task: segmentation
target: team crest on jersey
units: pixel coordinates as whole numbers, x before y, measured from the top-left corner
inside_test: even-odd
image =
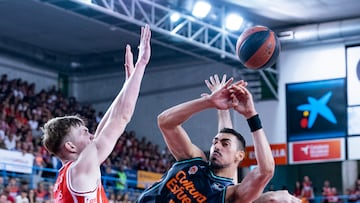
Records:
[[[188,173],[189,174],[194,174],[198,171],[198,167],[197,166],[193,166],[189,168]]]
[[[225,187],[223,184],[216,182],[214,183],[213,183],[211,187],[212,189],[220,191],[224,189]]]

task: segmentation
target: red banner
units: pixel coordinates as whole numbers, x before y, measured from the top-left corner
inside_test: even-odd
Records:
[[[340,139],[320,140],[310,141],[296,142],[290,143],[291,145],[290,150],[291,148],[291,154],[290,161],[291,163],[308,162],[318,162],[334,160],[344,160],[344,141],[341,137]]]
[[[272,144],[270,145],[275,162],[276,165],[286,165],[287,163],[287,145],[285,144]],[[253,146],[248,146],[250,147],[246,147],[246,155],[244,159],[240,164],[240,167],[247,167],[253,165],[257,165],[257,163],[254,148]]]

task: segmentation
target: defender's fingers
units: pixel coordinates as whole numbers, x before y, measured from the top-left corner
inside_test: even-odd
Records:
[[[205,83],[210,90],[212,90],[213,87],[211,83],[207,80],[205,80]]]
[[[227,76],[228,75],[224,74],[221,81],[221,84],[224,84],[226,80]]]

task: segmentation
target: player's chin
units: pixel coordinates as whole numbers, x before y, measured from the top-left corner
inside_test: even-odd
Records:
[[[210,165],[213,169],[217,169],[222,168],[222,164],[219,162],[220,161],[215,158],[211,158],[213,159],[210,159]]]

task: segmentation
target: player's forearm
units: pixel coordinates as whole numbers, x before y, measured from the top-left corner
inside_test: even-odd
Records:
[[[135,109],[136,103],[139,95],[141,84],[142,79],[145,71],[146,64],[140,64],[142,65],[137,64],[135,68],[133,73],[125,83],[122,89],[114,101],[112,107],[109,112],[109,118],[115,119],[125,122],[123,123],[127,123],[130,121]]]
[[[109,119],[115,119],[120,120],[119,124],[124,123],[125,124],[129,122],[133,114],[140,89],[142,79],[146,65],[141,65],[139,63],[133,73],[128,80],[126,80],[121,90],[108,109],[101,120],[97,128],[95,135],[98,135],[103,129],[106,123],[108,123]]]
[[[230,111],[228,110],[219,110],[217,111],[218,117],[218,129],[219,131],[224,128],[233,128],[233,125],[231,119]]]
[[[262,128],[257,130],[252,133],[253,135],[254,147],[255,153],[257,160],[258,168],[260,172],[260,175],[263,176],[265,181],[270,181],[274,173],[275,167],[274,159],[272,153],[271,149],[265,134],[264,130]]]
[[[121,135],[125,129],[131,118],[133,114],[137,100],[140,88],[141,82],[144,72],[144,67],[136,67],[140,69],[135,70],[125,83],[122,89],[115,99],[106,113],[104,117],[99,125],[101,127],[97,131],[97,135],[102,135],[97,137],[97,148],[99,160],[99,164],[101,164],[111,152],[116,143],[117,140]]]
[[[161,113],[158,117],[158,123],[160,128],[169,129],[169,128],[173,128],[183,123],[187,120],[194,114],[203,110],[213,107],[213,105],[211,101],[206,97],[203,97],[183,103],[170,108]]]

